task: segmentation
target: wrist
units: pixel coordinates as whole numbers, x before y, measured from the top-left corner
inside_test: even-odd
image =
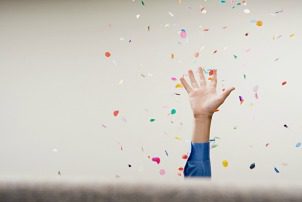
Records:
[[[193,114],[194,119],[197,120],[211,120],[213,116],[213,113],[206,113],[204,114]]]

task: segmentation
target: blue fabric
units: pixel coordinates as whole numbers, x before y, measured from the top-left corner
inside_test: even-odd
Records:
[[[209,142],[203,143],[192,143],[191,141],[191,151],[188,159],[185,166],[184,171],[184,177],[211,177],[211,172],[210,153],[210,146]]]

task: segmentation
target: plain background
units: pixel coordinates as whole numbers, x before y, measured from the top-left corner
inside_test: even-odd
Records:
[[[41,178],[60,179],[64,178],[119,179],[146,179],[182,181],[184,176],[178,176],[178,168],[185,165],[182,155],[188,153],[193,124],[191,111],[185,89],[175,87],[179,81],[173,81],[171,77],[178,78],[190,69],[196,71],[199,66],[218,69],[218,89],[233,85],[237,88],[213,118],[211,135],[217,146],[211,150],[213,181],[238,180],[248,181],[267,180],[279,182],[298,182],[302,180],[302,146],[295,147],[302,139],[301,77],[302,29],[302,1],[296,0],[245,1],[191,0],[144,1],[144,6],[140,0],[91,1],[17,1],[1,0],[0,6],[0,178]],[[185,29],[187,33],[185,40],[179,36],[180,29]],[[151,157],[161,157],[160,165],[152,161]],[[227,168],[222,167],[222,160],[228,160],[229,164]],[[264,22],[262,27],[255,26],[258,19]],[[105,51],[111,51],[111,57],[105,58]],[[114,110],[119,110],[119,116],[113,117]],[[244,102],[240,105],[239,96],[243,96]],[[256,166],[252,171],[249,167],[253,162]],[[165,169],[165,175],[160,175],[160,169]],[[176,109],[176,114],[170,114],[171,109]],[[287,81],[287,85],[281,86],[282,81]],[[275,167],[281,172],[276,174]],[[254,96],[257,90],[258,99]]]

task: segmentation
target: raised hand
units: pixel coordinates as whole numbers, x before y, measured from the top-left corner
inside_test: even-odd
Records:
[[[215,111],[217,111],[218,107],[223,104],[226,99],[235,88],[231,87],[226,89],[221,93],[217,93],[216,86],[217,88],[217,71],[216,69],[211,72],[213,72],[212,76],[208,82],[205,78],[202,67],[198,67],[198,82],[194,75],[192,69],[188,70],[189,80],[190,78],[191,85],[187,82],[183,75],[180,79],[182,84],[186,90],[189,96],[191,107],[193,112],[194,118],[212,117]]]

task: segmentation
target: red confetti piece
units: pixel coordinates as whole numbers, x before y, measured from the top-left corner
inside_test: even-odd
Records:
[[[186,160],[188,158],[187,154],[183,154],[182,157],[182,159]]]
[[[115,110],[113,113],[114,116],[117,117],[119,113],[119,110]]]
[[[283,86],[287,84],[287,81],[283,81],[282,83],[282,87]]]
[[[160,162],[160,158],[158,157],[153,157],[152,160],[153,161],[157,163],[158,165]]]
[[[179,171],[183,171],[185,169],[183,167],[179,167],[178,169]]]
[[[160,169],[160,175],[165,175],[165,173],[166,173],[164,169]]]
[[[209,72],[209,76],[215,75],[213,74],[216,73],[216,69],[211,69]]]
[[[105,57],[109,58],[111,55],[112,54],[108,51],[105,52]]]

